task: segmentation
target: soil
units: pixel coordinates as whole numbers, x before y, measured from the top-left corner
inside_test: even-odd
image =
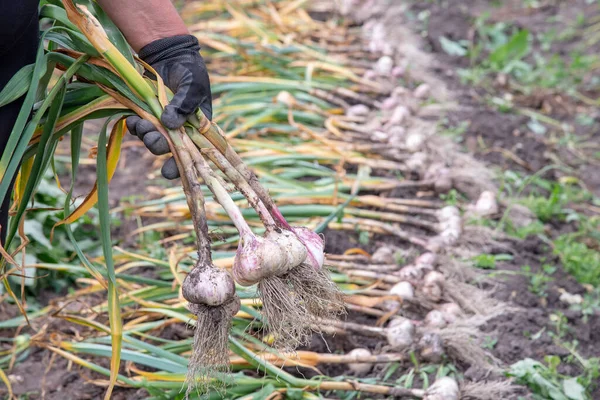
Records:
[[[447,2],[413,2],[412,13],[428,12],[426,28],[413,24],[414,29],[422,30],[426,38],[426,42],[436,61],[434,69],[453,91],[460,106],[460,110],[447,116],[449,127],[455,127],[464,122],[469,122],[463,143],[468,151],[478,158],[504,169],[521,170],[530,174],[556,161],[555,155],[569,166],[574,168],[589,190],[599,196],[600,190],[598,175],[591,172],[590,162],[583,162],[567,150],[557,145],[547,137],[553,135],[552,127],[546,135],[535,134],[527,126],[530,117],[500,112],[483,101],[483,95],[487,92],[494,92],[499,98],[510,93],[516,106],[542,113],[560,123],[567,123],[576,127],[575,134],[588,138],[590,143],[597,143],[599,136],[597,125],[589,129],[583,129],[575,123],[576,116],[583,113],[597,118],[598,110],[551,89],[524,93],[505,76],[499,76],[493,87],[470,87],[462,84],[457,74],[457,70],[470,66],[467,58],[448,55],[443,49],[440,41],[442,37],[455,41],[470,40],[477,42],[475,23],[485,12],[489,13],[489,22],[505,22],[522,29],[527,29],[533,38],[553,30],[561,32],[572,26],[580,15],[598,15],[598,8],[582,0],[542,2],[538,8],[527,8],[522,1],[507,1],[496,7],[490,1],[469,0],[450,7]],[[552,42],[550,51],[568,60],[573,51],[581,51],[581,37],[575,36],[569,40]],[[600,43],[584,49],[586,55],[598,54]],[[543,176],[555,180],[560,172],[550,171]],[[533,41],[533,52],[540,51],[540,42]]]
[[[503,275],[504,272],[520,272],[523,265],[531,266],[531,273],[538,273],[542,268],[541,258],[546,258],[546,263],[554,264],[558,260],[548,260],[546,256],[549,252],[547,246],[539,239],[531,237],[516,246],[515,259],[511,262],[498,265],[498,280],[502,284],[495,293],[495,297],[502,301],[509,302],[518,307],[516,312],[501,316],[493,320],[484,329],[493,334],[498,341],[493,350],[494,354],[506,363],[510,364],[527,357],[542,361],[546,355],[568,356],[570,352],[563,347],[557,345],[553,339],[559,332],[552,320],[555,316],[564,315],[568,322],[568,329],[560,339],[566,343],[576,339],[578,344],[577,351],[585,357],[596,357],[600,354],[596,346],[600,338],[600,314],[592,315],[586,321],[580,311],[572,310],[569,305],[559,299],[563,290],[572,294],[585,294],[586,290],[570,275],[559,268],[552,276],[553,280],[548,283],[541,296],[531,292],[531,279],[523,275]],[[575,364],[563,363],[559,369],[561,373],[572,375],[581,372]],[[600,394],[597,387],[595,394]]]
[[[471,0],[450,6],[446,2],[414,2],[411,11],[429,13],[426,28],[413,23],[413,29],[423,32],[435,63],[435,70],[452,90],[459,105],[459,111],[448,115],[448,126],[454,127],[465,121],[469,123],[462,143],[468,151],[494,168],[520,170],[531,174],[560,159],[576,170],[588,189],[598,196],[600,189],[597,168],[593,163],[573,161],[572,154],[551,144],[547,137],[537,135],[527,128],[528,117],[501,112],[485,103],[482,96],[487,89],[469,87],[462,84],[456,73],[457,69],[467,67],[469,62],[464,58],[452,57],[445,53],[440,43],[441,36],[456,41],[474,38],[474,19],[488,11],[492,21],[507,22],[529,30],[533,37],[552,29],[564,29],[581,13],[598,15],[598,7],[590,7],[585,1],[548,2],[536,9],[524,13],[522,1],[503,1],[498,8],[485,1]],[[557,327],[553,320],[563,314],[569,325],[561,338],[563,342],[577,341],[577,352],[586,358],[600,356],[597,344],[600,339],[600,316],[597,312],[585,319],[580,311],[575,311],[559,299],[563,290],[573,294],[584,294],[587,290],[560,267],[560,261],[547,256],[553,253],[544,242],[534,237],[517,243],[514,261],[497,265],[497,278],[501,283],[494,296],[519,308],[515,311],[492,320],[484,329],[497,339],[492,353],[508,365],[527,357],[542,361],[546,355],[558,355],[564,359],[558,371],[572,376],[581,372],[577,364],[565,362],[570,353],[566,348],[556,345]],[[574,125],[577,112],[584,112],[595,117],[598,111],[552,91],[543,91],[526,95],[513,89],[509,86],[492,88],[499,96],[513,92],[517,105],[541,112],[560,122]],[[531,293],[531,279],[521,273],[521,266],[528,265],[533,273],[540,271],[545,263],[559,266],[541,296]],[[552,51],[566,58],[576,48],[578,40],[554,43]],[[579,126],[574,133],[583,136],[590,135],[596,144],[598,139],[597,124],[584,134]],[[558,222],[551,227],[556,232],[573,229]],[[550,179],[557,178],[561,174],[549,172],[542,176]],[[600,388],[596,387],[591,398],[600,398]],[[597,54],[598,48],[588,48],[586,54]]]

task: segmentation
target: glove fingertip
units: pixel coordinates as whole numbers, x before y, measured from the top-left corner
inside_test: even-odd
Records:
[[[154,131],[156,131],[156,127],[149,121],[144,119],[140,119],[136,124],[136,128],[135,129],[137,133],[141,140],[148,133]]]
[[[175,161],[174,158],[169,158],[163,165],[161,169],[161,173],[164,178],[170,180],[175,180],[173,179],[179,178],[180,174]]]
[[[130,116],[126,118],[126,125],[128,130],[130,134],[137,136],[136,130],[136,126],[137,122],[141,119],[139,116],[135,115],[134,116]]]
[[[142,140],[147,148],[155,155],[160,155],[165,154],[170,152],[169,144],[165,137],[158,131],[153,131],[146,134]]]
[[[177,129],[181,127],[185,122],[187,120],[187,116],[182,114],[178,113],[175,107],[170,105],[167,105],[161,117],[161,122],[169,129]]]

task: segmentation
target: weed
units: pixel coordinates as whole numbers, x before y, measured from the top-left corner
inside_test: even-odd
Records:
[[[457,206],[462,197],[462,196],[456,189],[452,189],[446,194],[440,194],[440,198],[447,204],[445,205],[453,206]]]
[[[509,254],[481,254],[472,258],[473,265],[478,268],[485,269],[495,269],[497,261],[510,261],[514,258]]]
[[[583,296],[583,300],[581,304],[573,304],[570,309],[576,310],[581,312],[583,316],[582,321],[587,324],[590,316],[600,313],[600,288],[595,288],[589,293],[587,293]]]
[[[497,344],[499,339],[488,336],[486,336],[483,341],[482,346],[484,348],[489,350],[493,350]]]
[[[558,373],[557,369],[560,362],[560,358],[556,356],[545,356],[546,365],[529,358],[522,360],[512,365],[509,370],[508,376],[516,378],[518,382],[527,386],[533,393],[534,399],[539,400],[588,400],[592,398],[586,392],[586,388],[582,383],[586,380],[579,377],[572,377],[564,376]]]
[[[530,282],[528,287],[529,291],[537,296],[542,297],[547,297],[547,289],[548,285],[553,279],[546,271],[543,267],[541,271],[534,273],[532,272],[532,268],[528,265],[526,265],[521,268],[524,273],[529,276]]]
[[[560,259],[566,271],[573,275],[579,282],[594,285],[600,284],[600,253],[596,250],[592,249],[587,245],[581,241],[581,236],[574,234],[566,234],[558,237],[554,242],[554,252]]]

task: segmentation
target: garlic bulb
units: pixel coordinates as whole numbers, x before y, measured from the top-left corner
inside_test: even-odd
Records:
[[[392,70],[394,65],[394,61],[393,60],[389,55],[385,55],[380,58],[377,62],[375,66],[375,71],[378,75],[386,77],[391,75]]]
[[[427,266],[431,266],[432,267],[436,265],[437,261],[437,255],[434,253],[430,252],[426,252],[417,257],[414,262],[417,267]]]
[[[429,312],[428,312],[424,320],[424,323],[428,326],[434,328],[444,328],[447,324],[447,322],[445,318],[444,313],[438,310],[433,310]]]
[[[437,302],[442,299],[444,283],[445,283],[445,279],[444,275],[436,271],[432,271],[425,275],[423,287],[422,289],[424,294],[432,301]]]
[[[456,322],[460,318],[464,316],[462,309],[455,303],[444,303],[437,308],[443,315],[446,322],[450,324]]]
[[[387,328],[387,339],[390,346],[399,351],[405,350],[412,346],[414,339],[415,331],[415,327],[413,323],[407,319],[403,318],[396,318],[390,322]]]
[[[423,100],[428,98],[430,94],[430,88],[428,84],[424,83],[420,85],[414,90],[413,95],[417,98]]]
[[[416,152],[422,149],[423,146],[425,141],[425,137],[422,133],[418,132],[413,132],[409,134],[408,134],[406,138],[405,145],[407,150],[411,152]]]
[[[363,104],[358,104],[350,107],[346,110],[346,115],[349,116],[366,116],[368,115],[370,111],[369,107]]]
[[[497,214],[499,209],[495,194],[490,191],[485,191],[481,193],[481,194],[475,205],[474,210],[478,215],[483,216]]]
[[[388,246],[382,246],[375,251],[371,257],[371,262],[378,264],[395,264],[396,262],[394,255],[395,251],[394,249]]]
[[[423,400],[459,400],[460,396],[460,392],[459,387],[456,381],[449,377],[442,377],[434,382],[434,384],[427,390]]]
[[[414,287],[408,282],[404,281],[396,284],[390,289],[390,294],[400,297],[403,300],[409,300],[414,299]]]
[[[432,332],[428,332],[423,335],[419,341],[418,346],[420,350],[420,357],[425,361],[434,363],[438,363],[442,361],[444,354],[444,347],[442,338],[436,333]]]
[[[414,281],[416,281],[421,280],[424,274],[423,270],[414,266],[410,265],[408,265],[393,274],[403,279]]]
[[[349,366],[350,371],[357,375],[365,375],[369,373],[372,368],[372,364],[368,363],[350,363]],[[350,357],[367,357],[372,355],[368,349],[362,348],[357,348],[350,351],[347,355]]]
[[[233,279],[229,272],[223,269],[212,266],[208,266],[196,265],[186,277],[182,286],[182,295],[189,303],[211,306],[218,306],[223,304],[232,299],[235,295],[235,284]]]

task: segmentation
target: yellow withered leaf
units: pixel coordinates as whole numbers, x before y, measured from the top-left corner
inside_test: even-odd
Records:
[[[20,169],[16,179],[15,188],[13,193],[14,197],[13,200],[13,204],[16,205],[20,204],[22,198],[25,190],[26,185],[29,179],[31,171],[35,157],[31,157],[23,162]]]
[[[123,118],[113,126],[107,146],[107,165],[108,181],[110,182],[115,172],[121,152],[121,147],[123,136],[126,130],[125,120]],[[54,228],[61,225],[72,223],[81,217],[96,204],[98,199],[97,186],[97,181],[96,181],[93,188],[82,203],[67,217],[55,224]]]

